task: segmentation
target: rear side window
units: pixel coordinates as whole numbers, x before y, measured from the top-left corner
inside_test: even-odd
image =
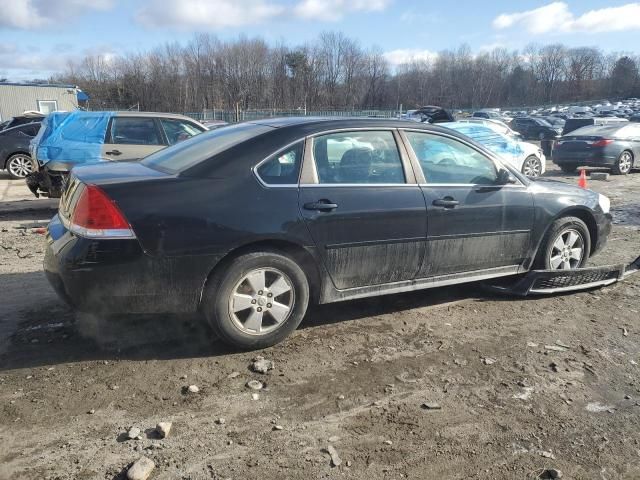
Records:
[[[112,121],[111,130],[111,143],[115,144],[144,145],[161,145],[161,143],[154,119],[150,118],[134,117],[114,117]]]
[[[194,124],[185,120],[161,118],[160,121],[168,141],[168,145],[173,145],[179,142],[190,138],[202,132],[203,130],[199,128]]]
[[[404,171],[398,149],[392,131],[353,131],[336,133],[319,136],[314,139],[314,157],[320,184],[400,184],[405,183]]]
[[[190,139],[161,150],[146,157],[141,163],[149,167],[173,174],[183,171],[217,155],[243,142],[272,130],[272,127],[249,123],[243,123],[224,127],[211,131],[205,132]]]
[[[261,164],[257,169],[257,174],[263,182],[270,185],[297,184],[299,177],[300,169],[303,153],[303,142],[298,142],[297,144],[275,154],[270,158]]]
[[[463,143],[451,138],[416,132],[406,132],[406,135],[423,171],[427,184],[451,184],[494,185],[497,180],[497,171],[495,165],[491,160],[474,149]]]

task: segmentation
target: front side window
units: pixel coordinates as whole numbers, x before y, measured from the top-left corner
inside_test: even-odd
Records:
[[[161,118],[160,121],[166,135],[169,145],[173,145],[179,142],[190,138],[202,132],[202,130],[190,122],[184,120]]]
[[[417,132],[405,132],[410,144],[422,168],[427,183],[436,184],[456,184],[493,185],[497,183],[497,171],[493,161],[476,150],[465,144],[452,138],[438,136],[430,134]]]
[[[154,119],[150,118],[136,117],[114,117],[112,122],[111,131],[111,139],[113,144],[144,145],[161,145]]]
[[[313,150],[319,184],[401,184],[405,183],[404,171],[398,149],[392,131],[353,131],[334,133],[315,137]]]
[[[285,184],[292,185],[298,183],[300,169],[303,153],[303,142],[298,142],[297,144],[275,154],[270,158],[261,164],[256,170],[258,175],[264,183],[272,185],[281,185]]]

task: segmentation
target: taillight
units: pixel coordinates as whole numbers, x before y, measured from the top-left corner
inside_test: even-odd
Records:
[[[614,140],[610,139],[603,139],[593,143],[592,146],[599,147],[603,147],[608,145],[614,142]]]
[[[126,238],[135,238],[135,234],[124,216],[118,207],[106,194],[102,189],[94,185],[85,185],[75,206],[69,225],[69,230],[81,236],[93,238],[111,239]]]

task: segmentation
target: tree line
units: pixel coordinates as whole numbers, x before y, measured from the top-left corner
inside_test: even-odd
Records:
[[[560,44],[530,45],[521,51],[499,48],[475,54],[467,44],[455,50],[445,50],[427,59],[415,59],[394,67],[379,48],[363,48],[358,41],[339,32],[326,32],[310,43],[294,47],[283,44],[269,45],[264,39],[243,37],[224,42],[212,34],[196,34],[187,44],[169,43],[145,52],[117,56],[91,55],[78,62],[69,63],[55,81],[77,85],[89,94],[91,109],[119,109],[135,107],[152,111],[195,112],[213,109],[380,109],[415,108],[422,105],[435,104],[450,108],[514,107],[640,96],[639,56],[628,54],[606,53],[595,47],[570,48]]]

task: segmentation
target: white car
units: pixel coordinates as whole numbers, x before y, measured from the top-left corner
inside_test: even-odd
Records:
[[[509,136],[502,134],[487,126],[481,125],[477,123],[463,122],[440,123],[439,126],[449,128],[463,134],[497,154],[526,176],[533,178],[538,177],[545,173],[546,169],[546,158],[542,151],[538,146],[524,141],[516,140]]]

